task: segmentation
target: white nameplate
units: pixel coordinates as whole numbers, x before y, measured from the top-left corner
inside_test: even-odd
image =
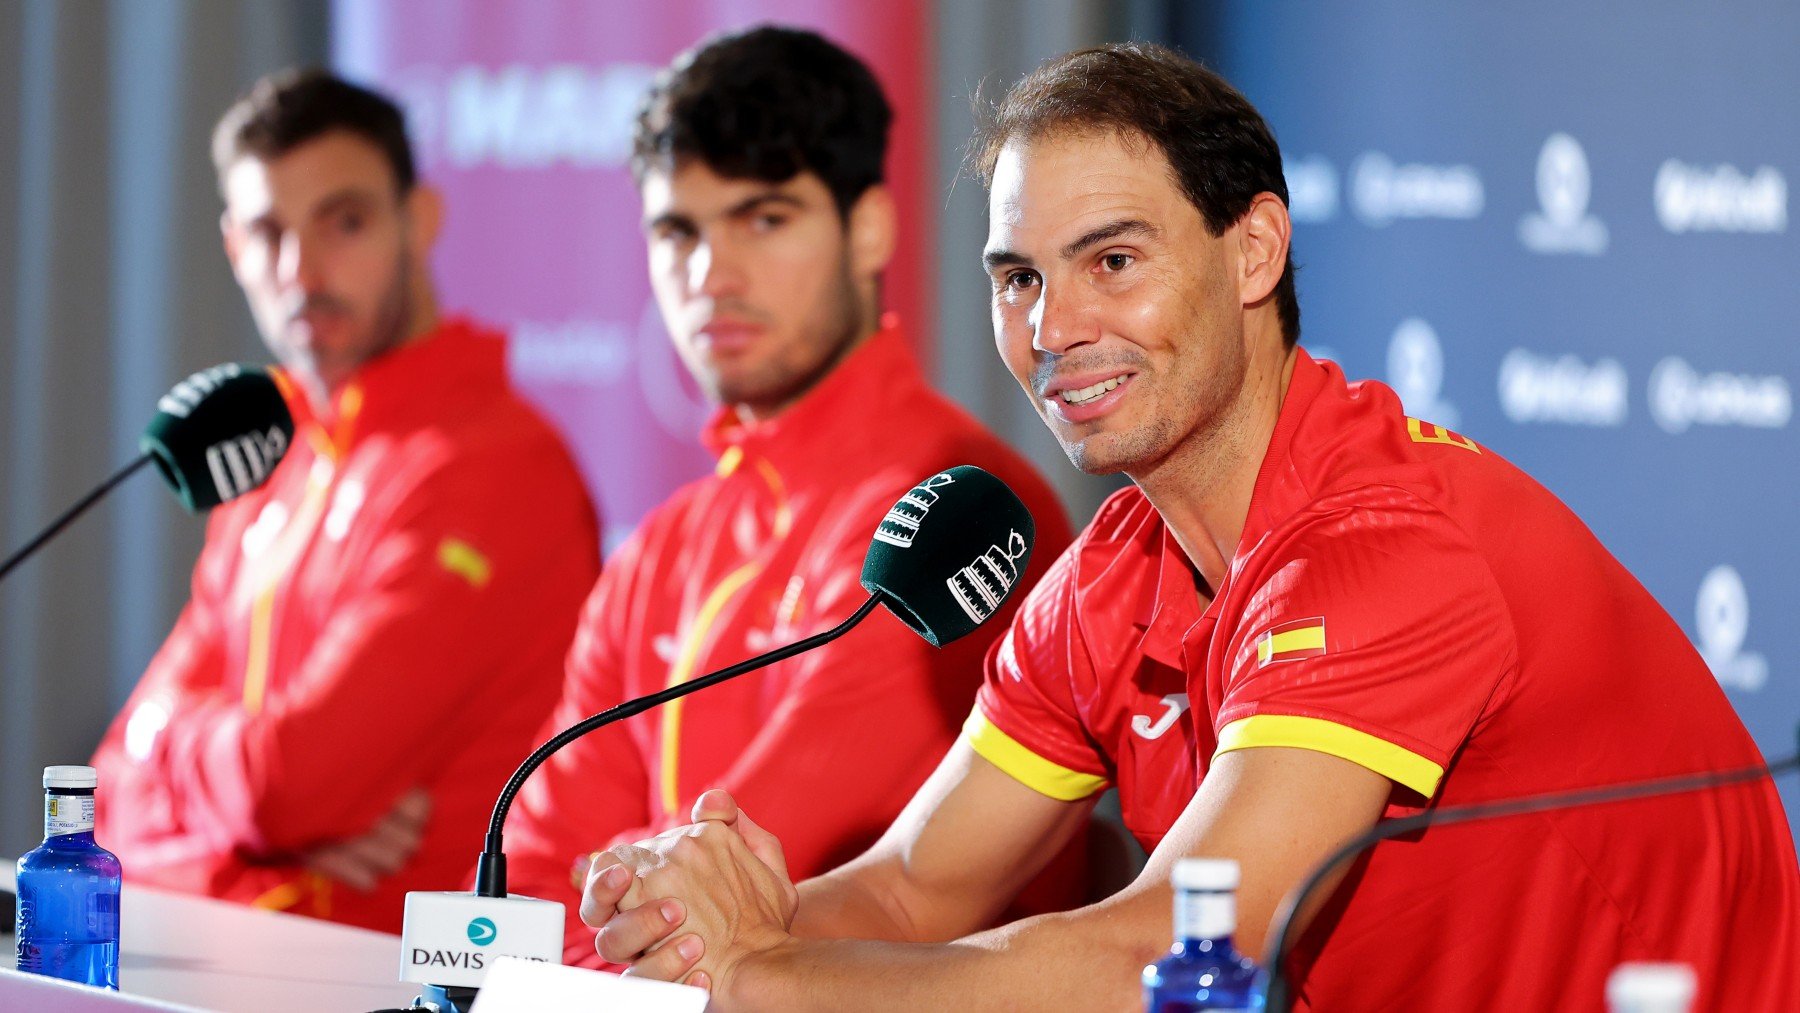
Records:
[[[406,894],[401,951],[400,980],[444,986],[482,986],[489,970],[502,956],[561,965],[566,909],[559,903],[516,895],[497,899],[461,892],[414,892]]]

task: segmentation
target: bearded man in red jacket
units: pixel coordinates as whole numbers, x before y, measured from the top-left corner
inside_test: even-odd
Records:
[[[471,834],[553,705],[581,600],[598,573],[598,535],[592,506],[562,441],[506,384],[503,338],[466,320],[440,317],[426,265],[442,213],[437,194],[417,180],[400,110],[386,98],[319,72],[265,78],[221,119],[213,150],[226,206],[221,222],[225,249],[258,326],[291,388],[295,443],[264,487],[214,511],[193,580],[192,598],[94,757],[108,798],[97,829],[132,881],[397,932],[406,891],[453,887],[468,867]]]

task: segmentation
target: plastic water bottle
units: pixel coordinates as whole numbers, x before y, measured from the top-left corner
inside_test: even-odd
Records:
[[[18,970],[111,989],[118,990],[121,868],[118,858],[94,842],[96,769],[89,766],[52,766],[45,768],[45,838],[43,844],[19,858],[17,865],[16,945]]]
[[[1683,963],[1620,963],[1609,976],[1606,987],[1606,1001],[1610,1013],[1688,1013],[1695,997],[1697,985],[1695,972]]]
[[[1232,938],[1236,925],[1235,895],[1240,875],[1237,861],[1214,859],[1184,859],[1177,862],[1173,874],[1175,943],[1165,958],[1145,968],[1142,978],[1146,1013],[1186,1013],[1196,1011],[1261,1011],[1263,1006],[1257,966],[1234,949]]]

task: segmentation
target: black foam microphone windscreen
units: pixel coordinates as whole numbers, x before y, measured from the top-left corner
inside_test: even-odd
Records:
[[[195,373],[176,385],[158,403],[158,410],[140,440],[140,449],[152,457],[160,473],[191,512],[201,512],[249,492],[265,481],[288,449],[294,433],[294,421],[282,388],[273,371],[231,363]]]
[[[888,511],[877,528],[861,574],[861,585],[882,600],[904,623],[938,648],[967,634],[996,613],[1018,584],[1028,564],[1034,539],[1034,523],[1028,509],[1002,481],[979,468],[963,464],[932,476],[915,485]]]

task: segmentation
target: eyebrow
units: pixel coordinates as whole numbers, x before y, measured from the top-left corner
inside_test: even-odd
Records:
[[[310,213],[310,217],[317,218],[331,213],[347,206],[352,207],[368,206],[375,202],[374,196],[363,190],[354,188],[348,188],[335,191],[316,203]]]
[[[1089,247],[1110,240],[1127,236],[1151,239],[1161,237],[1161,229],[1145,219],[1129,218],[1116,220],[1097,226],[1061,248],[1060,257],[1064,260],[1072,259]]]
[[[1058,254],[1062,260],[1071,260],[1090,246],[1121,237],[1159,238],[1162,234],[1160,228],[1145,219],[1130,218],[1116,220],[1099,225],[1062,247]],[[984,267],[990,271],[1002,265],[1034,266],[1030,258],[1015,251],[1003,249],[985,250],[982,257]]]
[[[726,219],[747,216],[766,204],[775,204],[803,210],[807,204],[796,196],[781,191],[771,190],[756,193],[726,208],[722,214]],[[675,227],[697,232],[697,224],[691,215],[679,211],[668,211],[646,220],[642,226],[645,232],[653,232],[664,227]]]

